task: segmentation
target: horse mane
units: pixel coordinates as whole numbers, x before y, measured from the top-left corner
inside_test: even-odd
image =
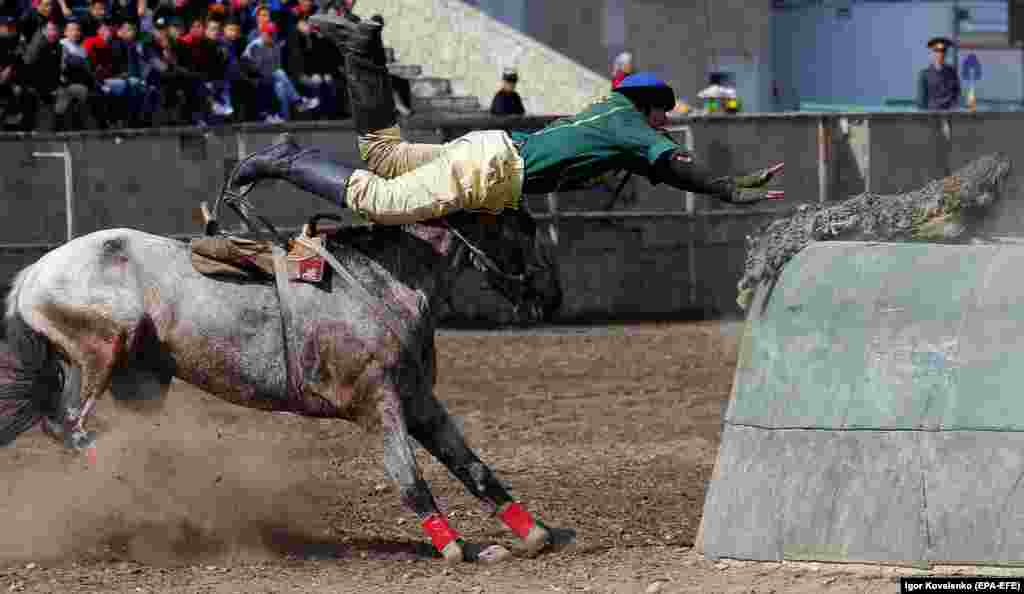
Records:
[[[5,318],[14,318],[17,314],[17,299],[33,265],[29,265],[17,273],[12,282],[11,288],[6,296],[6,303]]]

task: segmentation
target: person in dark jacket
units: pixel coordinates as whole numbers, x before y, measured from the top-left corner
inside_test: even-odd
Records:
[[[229,54],[227,49],[222,43],[222,22],[212,18],[207,20],[202,37],[195,40],[192,45],[191,50],[195,70],[203,77],[204,83],[212,99],[212,110],[217,116],[228,117],[234,113],[231,95],[231,86],[228,77]]]
[[[74,57],[66,54],[64,46],[61,42],[61,32],[56,22],[49,22],[35,34],[25,53],[25,63],[28,71],[29,83],[36,91],[44,104],[52,104],[54,116],[52,130],[81,129],[85,124],[91,85],[93,81],[87,68],[78,68],[85,74],[75,74]],[[64,27],[73,35],[80,35],[80,30],[77,22],[71,21]]]
[[[0,127],[20,131],[30,131],[35,127],[38,104],[37,96],[30,86],[26,84],[27,72],[24,61],[24,47],[16,28],[16,21],[10,16],[0,16]]]
[[[154,25],[154,33],[152,41],[143,48],[150,68],[149,80],[159,88],[165,105],[177,112],[176,122],[186,121],[196,125],[205,125],[204,108],[209,99],[202,77],[193,69],[188,48],[182,47],[170,33],[172,19],[157,19]]]
[[[88,12],[79,19],[82,29],[83,37],[87,39],[95,37],[98,32],[101,23],[109,21],[110,16],[107,10],[107,4],[106,0],[90,0],[88,7]]]
[[[126,118],[129,124],[134,127],[150,126],[159,102],[158,90],[146,83],[147,66],[141,45],[137,40],[137,33],[135,23],[129,19],[120,23],[117,30],[117,39],[112,42],[113,77],[107,81],[108,85],[116,84],[125,86],[124,96],[127,100],[128,111]]]
[[[259,75],[251,70],[247,62],[242,60],[242,55],[246,47],[241,20],[237,15],[231,15],[225,23],[222,43],[227,55],[226,80],[231,84],[231,92],[237,108],[238,118],[243,121],[256,120],[261,113],[267,113],[271,110],[269,106],[261,105],[262,98],[257,91],[259,86]]]
[[[285,45],[287,52],[284,70],[302,94],[318,98],[320,103],[320,113],[333,114],[335,110],[335,91],[331,59],[332,55],[327,42],[314,33],[306,16],[300,16]]]
[[[961,90],[959,77],[954,67],[945,63],[946,50],[953,45],[949,39],[938,37],[929,40],[928,45],[932,55],[932,64],[920,72],[918,84],[918,105],[919,109],[936,110],[946,110],[955,109],[960,106],[960,100]]]
[[[494,115],[502,116],[509,115],[513,115],[520,116],[525,114],[525,110],[520,95],[516,92],[516,87],[518,80],[518,75],[515,69],[508,68],[503,72],[502,81],[502,86],[493,98],[490,111]]]
[[[19,20],[18,28],[21,35],[27,42],[32,39],[37,31],[50,21],[56,22],[59,28],[63,28],[68,18],[71,14],[70,9],[63,0],[39,0],[35,7],[22,15]]]

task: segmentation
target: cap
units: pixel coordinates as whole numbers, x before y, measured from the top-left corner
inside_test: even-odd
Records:
[[[728,83],[729,79],[729,75],[724,72],[709,72],[709,84],[714,85],[724,85]]]
[[[927,47],[930,49],[938,51],[945,51],[946,49],[955,45],[952,41],[947,38],[941,37],[935,37],[928,40]]]
[[[646,106],[657,107],[669,112],[675,105],[675,96],[672,88],[652,72],[642,72],[625,77],[614,91],[629,97],[637,106]]]
[[[0,26],[7,25],[13,25],[17,23],[14,18],[10,16],[4,15],[0,15]]]
[[[514,68],[504,68],[502,75],[502,80],[513,83],[518,82],[518,71]]]

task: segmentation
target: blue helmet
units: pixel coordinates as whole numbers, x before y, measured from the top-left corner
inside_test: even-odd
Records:
[[[629,76],[623,79],[615,91],[628,97],[641,111],[645,111],[651,107],[656,107],[670,112],[675,106],[676,99],[672,88],[654,74],[649,72],[641,72]]]

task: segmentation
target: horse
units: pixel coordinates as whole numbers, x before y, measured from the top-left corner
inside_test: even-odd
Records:
[[[416,514],[433,545],[448,562],[501,560],[513,554],[507,548],[467,543],[441,513],[415,461],[415,442],[435,457],[516,536],[524,552],[531,555],[572,538],[572,531],[548,528],[512,496],[470,447],[434,391],[436,376],[435,332],[439,307],[460,271],[472,265],[484,272],[489,283],[533,319],[548,317],[560,307],[562,294],[552,260],[543,251],[534,220],[525,209],[494,214],[459,212],[440,219],[402,226],[340,229],[329,250],[346,273],[326,276],[327,288],[310,283],[289,283],[296,351],[289,354],[288,321],[273,282],[222,281],[195,271],[187,242],[125,228],[96,231],[61,245],[18,273],[6,301],[7,346],[0,353],[0,445],[5,445],[42,420],[43,428],[74,450],[90,448],[95,435],[83,426],[98,397],[109,388],[114,398],[128,400],[162,398],[175,377],[231,403],[257,409],[347,420],[383,438],[385,472],[397,483],[402,503]]]

